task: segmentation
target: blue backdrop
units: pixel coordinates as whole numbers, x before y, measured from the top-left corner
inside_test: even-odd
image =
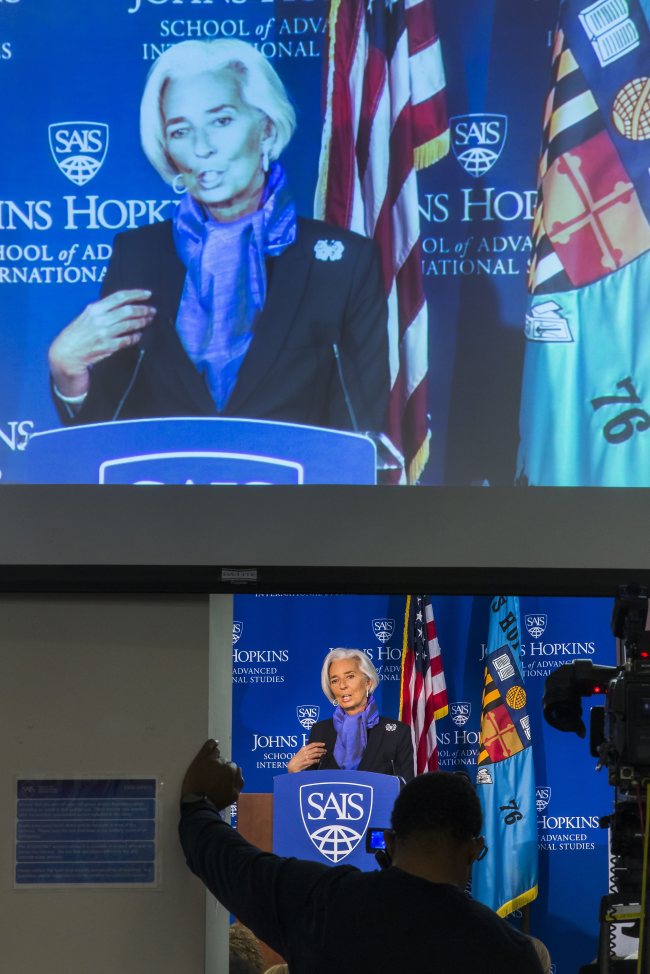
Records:
[[[598,817],[610,812],[614,797],[605,774],[596,774],[587,742],[555,730],[544,722],[540,705],[546,676],[560,665],[580,658],[611,666],[615,661],[615,643],[609,629],[610,599],[521,598],[522,658],[531,720],[538,809],[539,897],[531,906],[531,932],[547,943],[558,974],[571,974],[596,956],[599,898],[607,892],[607,832],[598,828]],[[285,773],[286,762],[306,740],[310,721],[331,715],[332,708],[320,688],[320,664],[331,647],[344,646],[364,649],[378,668],[382,679],[376,695],[382,714],[398,715],[401,648],[405,598],[391,596],[235,596],[233,646],[233,754],[243,768],[248,792],[272,792],[274,775]],[[464,766],[475,779],[490,598],[484,597],[432,597],[442,654],[451,712],[437,724],[440,768],[446,770]],[[602,698],[582,704],[586,714],[591,702],[602,703]]]

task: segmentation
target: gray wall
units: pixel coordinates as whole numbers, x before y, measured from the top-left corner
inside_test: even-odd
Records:
[[[327,486],[282,487],[166,486],[115,487],[46,485],[26,486],[0,486],[0,591],[114,591],[237,592],[227,569],[256,570],[248,591],[275,592],[384,592],[491,593],[614,596],[620,584],[650,584],[648,489],[578,488],[419,488]]]
[[[208,905],[201,885],[187,870],[177,840],[178,792],[185,766],[209,733],[228,741],[229,705],[209,713],[209,704],[230,698],[231,603],[228,597],[59,597],[25,596],[0,599],[0,807],[2,839],[0,843],[0,967],[9,974],[204,974],[206,952],[212,972],[223,969],[218,960],[225,944],[215,924],[214,902]],[[158,890],[112,890],[16,891],[12,888],[16,776],[121,775],[158,776],[161,783],[161,818],[162,888]]]

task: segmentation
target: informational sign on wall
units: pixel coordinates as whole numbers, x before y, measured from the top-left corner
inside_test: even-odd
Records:
[[[50,887],[157,887],[160,883],[157,816],[157,778],[18,778],[16,785],[16,822],[14,887],[20,889]]]

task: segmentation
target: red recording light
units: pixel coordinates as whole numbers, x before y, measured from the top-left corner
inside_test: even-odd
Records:
[[[640,657],[646,659],[650,656],[650,654],[649,652],[644,650],[639,653]]]
[[[598,694],[603,692],[602,688],[599,686],[597,685],[593,687],[593,693],[594,693]]]

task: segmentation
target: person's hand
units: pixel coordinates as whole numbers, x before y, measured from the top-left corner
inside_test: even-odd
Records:
[[[321,742],[313,742],[305,745],[291,758],[287,765],[287,771],[290,773],[298,772],[304,770],[319,762],[326,752],[326,746]]]
[[[156,313],[156,309],[144,303],[151,297],[151,291],[139,289],[118,291],[96,302],[92,303],[57,336],[50,347],[49,354],[50,371],[55,385],[62,395],[70,397],[82,396],[89,390],[89,367],[120,350],[139,341],[143,330],[152,320]]]
[[[221,758],[217,742],[210,738],[202,747],[187,769],[182,785],[181,797],[190,794],[205,795],[220,810],[237,801],[240,791],[245,787],[240,768],[232,762],[226,762]]]

